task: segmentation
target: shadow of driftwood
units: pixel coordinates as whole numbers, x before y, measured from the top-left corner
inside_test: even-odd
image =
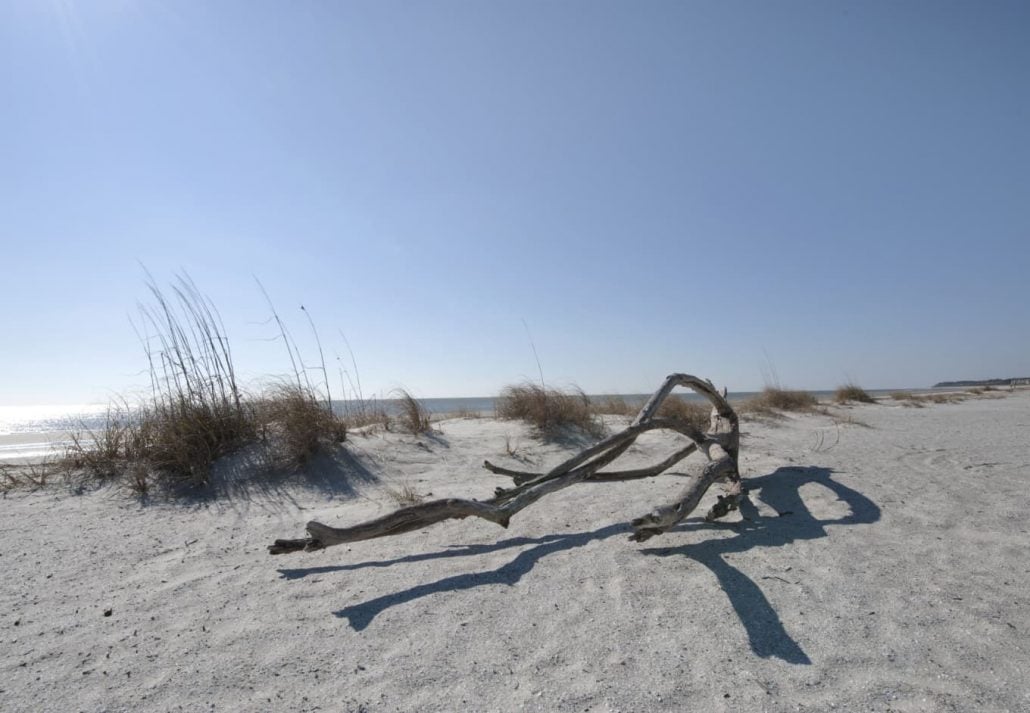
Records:
[[[677,529],[683,530],[715,528],[737,532],[736,537],[667,548],[644,548],[640,553],[656,556],[687,556],[711,569],[728,596],[747,633],[752,650],[759,656],[780,658],[788,663],[811,664],[810,659],[785,629],[778,615],[758,585],[744,573],[728,564],[722,556],[759,547],[780,547],[795,541],[826,537],[826,526],[877,522],[880,516],[880,508],[862,494],[832,479],[830,469],[817,467],[791,467],[745,481],[752,491],[758,491],[758,498],[779,513],[773,517],[762,517],[751,500],[745,498],[739,507],[744,520],[737,523],[707,523],[694,519]],[[537,538],[510,538],[486,545],[464,545],[441,551],[410,555],[389,560],[299,569],[279,569],[285,579],[299,579],[310,575],[375,568],[447,558],[471,556],[531,545],[536,545],[521,552],[511,561],[492,571],[461,574],[378,597],[334,612],[335,616],[346,619],[354,630],[364,630],[378,614],[391,607],[445,591],[458,591],[486,585],[514,585],[541,559],[554,553],[630,532],[626,524],[615,524],[590,532],[548,535]],[[850,514],[836,519],[818,520],[810,513],[800,494],[801,487],[810,483],[820,484],[832,490],[850,509]]]
[[[826,537],[826,526],[873,523],[881,517],[878,506],[862,494],[831,479],[831,469],[816,467],[789,467],[746,481],[749,490],[760,490],[759,499],[777,512],[778,516],[762,517],[753,503],[745,497],[740,506],[742,522],[728,524],[690,523],[685,527],[693,529],[716,528],[735,531],[738,536],[727,539],[709,540],[673,548],[645,548],[641,553],[659,556],[686,556],[708,567],[717,578],[746,630],[753,653],[763,657],[776,657],[794,664],[811,664],[810,659],[785,629],[778,615],[756,582],[727,562],[723,555],[742,552],[755,547],[780,547],[796,541]],[[839,518],[826,520],[816,519],[807,508],[800,494],[800,488],[811,482],[827,487],[850,507],[850,514]]]
[[[386,566],[396,562],[469,555],[499,550],[531,543],[540,543],[536,547],[520,552],[513,560],[494,570],[457,575],[414,587],[403,591],[378,597],[334,612],[334,616],[347,619],[354,630],[363,630],[380,613],[388,608],[440,592],[465,590],[484,585],[513,585],[529,572],[540,559],[556,552],[583,546],[592,541],[604,539],[619,534],[629,534],[628,526],[621,524],[604,527],[595,531],[551,536],[537,539],[515,538],[469,550],[465,549],[405,557],[391,562],[356,565],[351,568],[366,566]],[[304,575],[293,574],[293,578]],[[283,571],[284,576],[292,576]]]
[[[353,571],[369,568],[383,568],[395,565],[459,557],[473,556],[518,547],[537,544],[546,544],[565,538],[572,537],[572,535],[549,535],[538,538],[517,537],[510,538],[486,545],[471,544],[467,545],[451,545],[447,550],[403,556],[395,559],[368,561],[351,564],[295,569],[281,568],[276,571],[284,578],[291,580],[313,575],[337,572]]]

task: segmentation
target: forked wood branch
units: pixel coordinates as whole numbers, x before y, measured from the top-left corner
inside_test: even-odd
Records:
[[[726,491],[706,515],[706,520],[713,520],[736,508],[742,489],[738,466],[740,437],[738,416],[725,398],[710,382],[688,374],[671,374],[650,398],[627,428],[589,447],[544,473],[510,470],[485,462],[484,467],[492,472],[511,477],[515,487],[496,489],[494,497],[485,501],[452,498],[433,501],[403,508],[382,517],[349,527],[337,528],[313,521],[306,524],[307,538],[277,540],[268,549],[272,555],[302,550],[312,551],[339,544],[399,534],[423,528],[445,520],[476,516],[507,527],[511,517],[544,496],[580,482],[610,482],[654,477],[699,449],[709,459],[701,474],[693,478],[676,500],[632,521],[633,540],[643,541],[667,531],[685,518],[695,509],[710,486],[721,479],[727,482]],[[625,452],[642,433],[656,429],[671,430],[685,435],[692,442],[652,467],[611,472],[603,470]],[[707,434],[681,420],[656,417],[661,405],[676,386],[687,387],[706,397],[712,404],[711,424]]]

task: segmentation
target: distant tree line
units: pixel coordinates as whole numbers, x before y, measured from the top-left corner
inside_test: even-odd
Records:
[[[993,386],[1005,386],[1030,385],[1030,377],[1021,377],[1019,378],[991,379],[981,380],[972,380],[950,381],[939,382],[933,385],[933,388],[960,387]]]

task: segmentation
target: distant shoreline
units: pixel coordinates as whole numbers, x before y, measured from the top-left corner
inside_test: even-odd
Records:
[[[65,434],[71,431],[100,428],[107,418],[107,407],[99,404],[58,406],[18,406],[0,407],[0,437],[22,436],[26,434]],[[424,398],[419,399],[431,414],[440,415],[470,412],[476,412],[483,416],[493,416],[495,396],[480,397]],[[600,401],[609,398],[620,398],[632,403],[645,401],[652,395],[648,393],[626,394],[600,394],[587,394],[591,400]],[[345,416],[352,409],[361,408],[362,402],[351,400],[333,399],[334,410]],[[389,415],[396,415],[400,409],[398,399],[388,398],[369,400],[382,406]],[[740,402],[759,395],[756,391],[731,392],[727,395],[731,403]],[[805,390],[821,401],[833,400],[834,390]],[[869,395],[886,397],[900,389],[867,389]],[[687,400],[704,400],[704,396],[685,391],[676,393]],[[915,394],[932,393],[932,388],[913,388],[903,390]]]
[[[975,380],[945,381],[934,384],[932,388],[945,388],[997,386],[1007,386],[1030,385],[1030,377],[1013,377],[1015,378]]]
[[[78,431],[102,430],[107,419],[107,408],[94,404],[85,405],[0,407],[0,461],[23,461],[42,458],[71,444],[71,434]],[[462,414],[473,414],[489,418],[495,415],[495,397],[460,397],[456,398],[427,398],[419,400],[430,414],[439,418]],[[620,398],[631,404],[645,402],[650,394],[591,394],[587,397],[596,402],[609,398]],[[396,416],[401,408],[397,399],[375,400],[388,415]],[[334,400],[334,411],[345,416],[351,408],[360,408],[361,403],[354,401]],[[728,393],[729,402],[736,404],[757,396],[762,392],[743,391]],[[834,390],[807,391],[820,401],[827,402],[833,400]],[[875,398],[887,398],[898,389],[872,389],[867,392]],[[704,401],[704,397],[689,391],[677,394],[690,401]],[[916,395],[933,393],[934,389],[921,388],[903,390]]]

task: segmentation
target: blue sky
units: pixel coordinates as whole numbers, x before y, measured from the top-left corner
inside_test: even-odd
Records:
[[[871,388],[926,386],[943,379],[1030,375],[1030,4],[1023,2],[359,2],[337,3],[9,0],[0,6],[0,222],[4,306],[0,314],[0,405],[93,402],[146,384],[143,353],[128,320],[146,294],[143,263],[162,284],[185,269],[220,308],[241,371],[254,383],[289,369],[254,277],[260,277],[309,359],[315,359],[301,303],[319,326],[328,359],[347,358],[341,331],[352,345],[366,393],[405,386],[421,397],[483,395],[538,373],[527,325],[548,382],[598,392],[650,392],[669,371],[690,371],[740,391],[760,388],[769,377],[795,388],[831,388],[849,379]]]

